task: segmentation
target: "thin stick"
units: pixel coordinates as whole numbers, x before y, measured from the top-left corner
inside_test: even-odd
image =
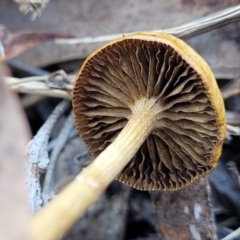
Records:
[[[222,239],[220,240],[239,240],[240,238],[240,228],[238,228],[238,229],[234,231]]]
[[[47,81],[49,77],[50,76],[31,76],[33,77],[28,77],[20,79],[19,78],[9,77],[5,77],[4,79],[7,84],[12,90],[23,93],[35,94],[37,95],[49,97],[55,97],[67,99],[71,99],[71,91],[66,89],[60,89],[52,88],[47,85]],[[71,79],[75,79],[75,76],[70,76]]]
[[[51,199],[51,195],[47,196],[43,196],[41,193],[40,179],[39,179],[41,171],[45,171],[49,163],[49,159],[47,149],[48,142],[50,134],[54,125],[59,118],[63,113],[69,106],[69,101],[63,101],[57,106],[44,124],[40,129],[33,139],[29,142],[27,148],[26,171],[26,176],[28,187],[29,194],[28,197],[28,201],[32,213],[35,213],[40,210],[42,205],[43,205]]]
[[[46,173],[44,181],[43,193],[46,194],[53,192],[53,187],[54,189],[53,182],[53,175],[56,164],[60,153],[64,147],[68,139],[70,131],[74,126],[73,114],[71,113],[68,117],[66,121],[57,138],[57,140],[55,144],[55,148],[53,150],[51,155],[50,160]]]
[[[238,6],[231,7],[223,10],[195,20],[177,27],[166,29],[161,29],[151,31],[153,32],[163,32],[174,35],[180,38],[185,39],[193,37],[198,35],[215,29],[233,22],[240,21],[240,5],[236,5]],[[105,42],[110,41],[123,36],[124,35],[130,35],[136,33],[134,32],[130,33],[123,33],[93,37],[74,38],[70,39],[55,39],[56,44],[85,44],[99,42]]]
[[[240,128],[236,126],[233,126],[228,124],[227,127],[227,132],[228,132],[233,135],[238,136],[240,136]]]
[[[24,97],[21,100],[22,105],[24,108],[28,108],[33,106],[37,104],[42,101],[46,100],[46,97],[45,96],[33,95],[28,95]]]
[[[235,79],[229,83],[221,89],[222,95],[224,99],[227,99],[234,96],[239,94],[240,92],[240,79]]]
[[[106,188],[110,184],[129,161],[133,157],[148,135],[151,132],[154,119],[154,114],[148,101],[140,104],[127,124],[112,144],[111,144],[86,168],[57,196],[36,215],[32,223],[32,240],[54,240],[59,238],[84,212],[100,195]]]

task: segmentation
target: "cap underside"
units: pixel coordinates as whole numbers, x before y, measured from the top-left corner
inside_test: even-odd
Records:
[[[126,124],[131,115],[134,104],[140,99],[154,99],[161,107],[161,111],[157,115],[158,120],[153,130],[136,154],[127,165],[117,179],[138,189],[145,190],[175,190],[185,187],[213,169],[215,160],[212,156],[215,146],[222,141],[219,130],[216,111],[212,105],[208,92],[199,74],[170,46],[160,42],[137,39],[126,39],[114,43],[102,49],[90,58],[81,71],[74,88],[73,101],[76,125],[81,135],[95,158],[113,141]]]

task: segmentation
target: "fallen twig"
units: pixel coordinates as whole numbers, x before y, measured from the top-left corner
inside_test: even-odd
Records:
[[[238,6],[231,7],[215,13],[213,13],[190,22],[173,28],[165,29],[153,30],[150,32],[163,32],[171,34],[184,39],[190,38],[201,34],[215,29],[233,22],[240,21],[240,5],[236,5]],[[56,44],[85,44],[99,42],[105,42],[110,41],[123,36],[124,35],[129,35],[134,33],[123,33],[93,37],[74,38],[70,39],[55,39]]]
[[[54,169],[60,153],[64,147],[68,139],[70,131],[74,128],[74,122],[72,113],[71,113],[64,124],[64,125],[59,134],[55,143],[55,147],[52,152],[50,159],[50,163],[49,163],[48,167],[44,181],[43,193],[46,194],[48,194],[52,192],[54,187],[53,184],[53,175]]]
[[[239,240],[240,238],[240,228],[238,228],[238,229],[228,235],[222,239],[220,240]]]
[[[21,99],[22,106],[25,108],[28,108],[34,105],[35,105],[40,102],[47,99],[46,98],[45,96],[33,95],[28,95],[26,96],[25,96],[22,98]]]
[[[13,90],[18,92],[25,93],[34,94],[43,96],[54,97],[69,99],[71,99],[71,93],[68,86],[68,90],[64,87],[60,88],[60,87],[57,89],[49,86],[47,82],[48,79],[50,75],[48,76],[37,76],[22,78],[21,79],[12,77],[5,77],[4,79],[8,86]],[[70,81],[74,81],[72,80],[75,79],[75,76],[69,76]]]
[[[234,126],[228,124],[227,127],[227,133],[228,131],[231,135],[240,136],[240,127]]]
[[[235,111],[228,111],[227,109],[226,114],[228,124],[235,126],[239,126],[240,124],[240,113]]]
[[[227,132],[224,142],[227,144],[231,142],[232,138],[232,136],[240,136],[240,127],[236,126],[233,126],[229,124],[227,124]],[[228,118],[227,119],[228,121]]]
[[[50,134],[54,125],[58,119],[69,106],[69,101],[63,101],[56,107],[48,119],[40,129],[33,139],[29,143],[27,147],[27,155],[26,168],[27,182],[29,190],[28,200],[32,213],[36,213],[43,205],[51,199],[52,195],[48,194],[42,195],[40,183],[40,174],[45,171],[49,163],[49,158],[47,150],[47,147]]]
[[[233,161],[229,161],[226,165],[227,168],[230,174],[234,180],[237,186],[240,188],[240,175],[235,162]]]
[[[227,99],[236,95],[240,93],[240,79],[237,79],[233,80],[233,81],[229,83],[221,89],[222,95],[224,99]]]
[[[5,77],[4,79],[8,86],[13,90],[18,92],[25,93],[40,95],[48,97],[57,97],[62,98],[71,99],[71,91],[73,87],[73,84],[76,78],[76,75],[68,75],[68,83],[65,82],[64,75],[62,69],[49,75],[39,76],[34,76],[23,78]],[[240,87],[234,90],[232,86],[230,91],[229,87],[224,91],[225,87],[222,91],[223,98],[225,99],[240,93]],[[235,80],[239,86],[240,81]],[[60,78],[62,79],[60,83]]]
[[[226,207],[237,217],[239,222],[240,216],[240,210],[239,205],[240,193],[238,187],[236,187],[236,183],[226,168],[225,163],[221,160],[228,159],[229,159],[229,152],[225,151],[222,154],[221,158],[218,162],[218,164],[216,168],[212,173],[208,175],[208,179],[210,183],[212,188],[218,195],[219,196],[221,196],[221,200]]]

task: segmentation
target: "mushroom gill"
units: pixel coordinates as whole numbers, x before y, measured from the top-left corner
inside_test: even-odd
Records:
[[[175,190],[185,187],[209,172],[215,167],[223,140],[225,123],[221,114],[224,113],[222,101],[215,103],[214,94],[210,88],[216,85],[211,73],[206,80],[206,74],[196,69],[198,59],[194,59],[196,54],[191,57],[185,57],[185,51],[191,51],[187,48],[179,52],[180,44],[176,50],[173,45],[168,42],[168,38],[162,41],[154,36],[138,35],[140,36],[127,37],[109,44],[90,56],[81,70],[75,85],[73,95],[73,103],[77,128],[95,158],[110,145],[125,126],[137,108],[141,108],[142,102],[148,102],[153,112],[153,119],[150,133],[134,156],[117,177],[118,180],[141,190]]]

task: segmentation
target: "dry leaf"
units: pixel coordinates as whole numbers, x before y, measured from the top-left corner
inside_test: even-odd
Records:
[[[0,61],[3,60],[7,60],[17,56],[29,49],[42,43],[57,38],[61,37],[62,38],[70,38],[74,36],[73,35],[48,31],[25,30],[12,33],[9,33],[6,28],[0,26]]]
[[[2,77],[0,75],[0,110],[1,114],[0,119],[0,203],[1,209],[0,226],[0,239],[9,239],[13,240],[22,239],[28,239],[27,234],[28,223],[30,214],[26,205],[26,195],[25,176],[24,167],[25,169],[24,150],[29,138],[29,130],[27,126],[25,118],[17,100],[5,87]],[[0,74],[2,71],[0,67]]]

